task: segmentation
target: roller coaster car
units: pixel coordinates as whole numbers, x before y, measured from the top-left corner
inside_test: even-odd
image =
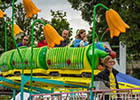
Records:
[[[93,60],[92,59],[92,45],[87,45],[89,46],[76,48],[72,47],[68,47],[50,48],[49,50],[47,46],[39,48],[33,48],[33,75],[38,76],[36,75],[41,76],[64,76],[91,77],[91,71],[92,73],[91,66]],[[22,62],[19,55],[17,50],[16,49],[5,52],[1,55],[0,60],[0,65],[1,75],[4,76],[9,76],[13,75],[14,77],[15,75],[17,76],[21,75],[22,69]],[[103,58],[109,55],[113,57],[116,57],[116,53],[113,51],[107,48],[103,43],[98,42],[94,44],[94,53],[95,61],[94,70],[95,68],[94,74],[96,74],[100,71],[98,70],[99,60],[101,58]],[[31,47],[25,47],[19,49],[23,59],[24,65],[24,74],[28,75],[30,74],[31,58]]]

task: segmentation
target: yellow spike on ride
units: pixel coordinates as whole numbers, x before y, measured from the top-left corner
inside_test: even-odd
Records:
[[[0,8],[0,18],[3,18],[5,14]]]
[[[113,23],[114,27],[115,27],[121,32],[126,32],[126,28],[131,28],[126,24],[125,23],[116,11],[112,9],[110,9],[109,12],[110,19]]]
[[[44,27],[43,29],[44,33],[46,41],[47,41],[48,45],[48,50],[51,46],[52,49],[55,45],[54,42],[52,42],[48,36],[48,34],[46,30],[45,29]]]
[[[49,24],[46,25],[46,27],[47,29],[46,29],[48,31],[48,33],[50,33],[50,35],[48,35],[50,37],[50,39],[52,39],[52,41],[54,41],[55,44],[59,45],[60,44],[60,41],[64,41],[64,39],[59,35],[58,32]],[[52,36],[51,38],[50,36]],[[54,37],[52,38],[52,37]]]
[[[14,24],[14,37],[16,37],[16,35],[17,35],[21,32],[23,32],[18,25]]]
[[[121,32],[114,27],[113,26],[111,21],[110,20],[109,12],[107,10],[106,15],[106,20],[108,24],[110,31],[110,36],[112,39],[115,35],[116,36],[118,37],[120,33]]]
[[[48,48],[51,48],[49,47],[53,48],[55,45],[56,43],[58,45],[62,42],[60,41],[64,41],[64,40],[57,32],[51,25],[47,24],[46,27],[45,25],[43,29],[45,37],[48,44]]]
[[[40,13],[40,9],[38,9],[32,1],[33,0],[23,0],[24,10],[25,8],[27,18],[32,18],[33,15],[38,13],[39,11]]]
[[[44,28],[44,34],[47,39],[48,37],[48,42],[54,42],[52,43],[57,44],[61,42],[59,41],[58,40],[55,35],[55,34],[59,34],[57,33],[54,31],[54,32],[49,28],[48,23]]]
[[[120,32],[126,32],[126,28],[130,28],[121,18],[117,12],[112,9],[111,9],[107,11],[106,12],[106,20],[108,25],[110,29],[110,35],[112,39],[114,37],[112,36],[117,36],[117,38],[120,34]]]

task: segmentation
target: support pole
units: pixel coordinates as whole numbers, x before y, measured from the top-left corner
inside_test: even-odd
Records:
[[[14,0],[12,0],[12,37],[14,41],[14,43],[15,45],[21,60],[22,64],[22,75],[24,75],[24,64],[23,59],[19,50],[18,46],[14,37],[14,33],[13,35],[14,29]],[[23,91],[21,86],[21,100],[23,100],[23,95],[24,89]],[[21,80],[22,80],[22,79],[21,78]]]
[[[124,44],[120,41],[120,44],[119,42],[120,47],[119,51],[120,53],[119,54],[120,64],[119,71],[125,74],[126,74],[126,45]]]
[[[33,98],[31,98],[32,92],[32,79],[33,65],[33,47],[34,39],[33,38],[34,34],[33,36],[34,30],[34,25],[36,22],[43,23],[41,24],[46,25],[46,23],[42,22],[42,21],[38,19],[36,20],[32,23],[32,33],[31,46],[31,76],[30,80],[31,78],[30,83],[30,88],[31,86],[30,95],[30,100]]]
[[[94,51],[95,37],[95,23],[96,19],[95,21],[96,13],[96,8],[99,6],[101,6],[107,10],[109,10],[109,8],[108,8],[102,4],[98,4],[94,6],[93,17],[93,33],[92,37],[93,35],[92,40],[92,44],[93,42],[92,47],[92,76],[91,85],[90,89],[91,87],[90,92],[90,100],[94,100],[92,89],[94,88],[94,81],[93,83],[94,79],[94,69],[95,61],[94,63],[95,60],[94,55]]]
[[[17,90],[13,89],[13,100],[15,100],[15,97],[16,91]]]

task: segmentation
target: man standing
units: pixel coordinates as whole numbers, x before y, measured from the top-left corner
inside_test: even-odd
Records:
[[[18,47],[23,46],[28,46],[29,38],[28,36],[24,36],[23,41],[22,39],[22,43],[18,43]]]
[[[68,38],[68,34],[69,34],[68,30],[64,30],[62,33],[62,37],[64,38],[64,41],[61,41],[60,45],[55,45],[55,47],[64,47],[69,43],[67,39]]]

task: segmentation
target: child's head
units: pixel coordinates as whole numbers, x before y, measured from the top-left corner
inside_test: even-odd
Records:
[[[82,28],[76,36],[76,38],[83,40],[84,37],[86,37],[86,31],[83,29]]]

